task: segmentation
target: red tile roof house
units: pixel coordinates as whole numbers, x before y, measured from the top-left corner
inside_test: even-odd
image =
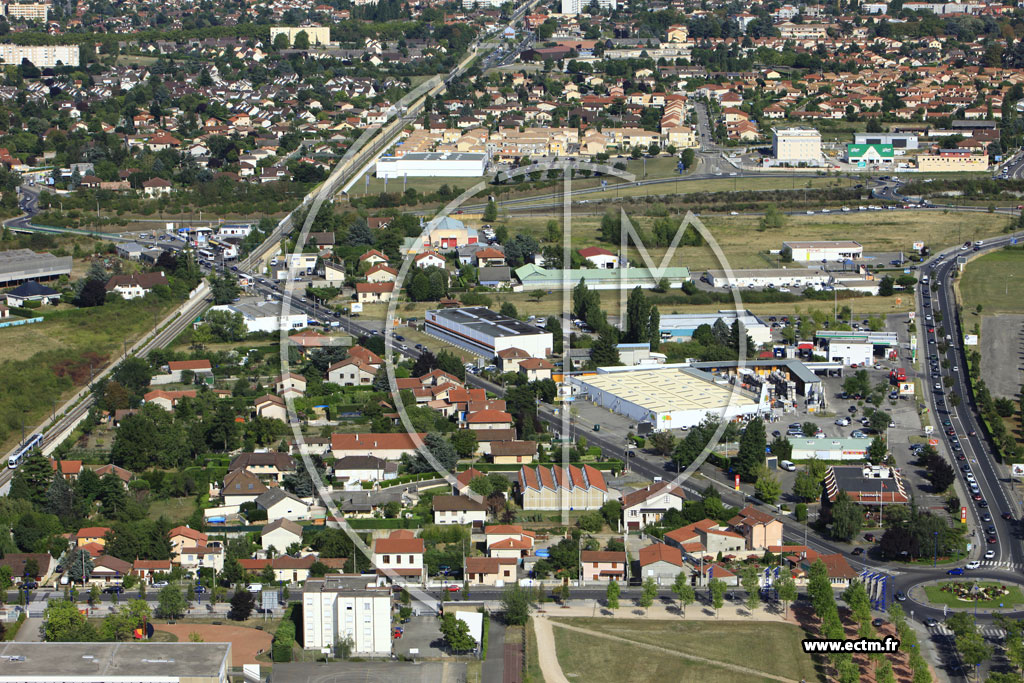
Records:
[[[627,530],[639,530],[661,521],[668,510],[673,509],[681,512],[685,499],[685,495],[682,489],[671,485],[667,482],[659,482],[622,496],[622,519]]]
[[[0,567],[6,566],[10,568],[12,581],[17,584],[24,580],[34,580],[44,584],[52,574],[57,562],[47,553],[8,553],[0,559]],[[37,568],[35,575],[26,576],[26,566],[30,560],[34,560]]]
[[[82,469],[82,462],[79,460],[63,460],[59,462],[60,471],[63,478],[68,481],[73,481],[77,479]],[[58,467],[58,461],[51,459],[51,469],[55,472]]]
[[[770,547],[781,545],[783,527],[782,522],[769,514],[758,510],[751,506],[747,506],[736,516],[729,520],[729,524],[746,538],[747,550],[762,551]]]
[[[146,560],[136,559],[133,564],[132,572],[131,573],[145,582],[152,582],[156,574],[167,574],[171,571],[172,565],[170,560]]]
[[[133,565],[129,562],[107,555],[103,555],[93,560],[93,567],[88,584],[116,584],[121,582],[124,577],[132,573]]]
[[[182,382],[182,372],[191,371],[194,375],[203,376],[213,376],[212,364],[210,360],[169,361],[167,365],[168,375],[169,377],[168,382]]]
[[[728,586],[734,587],[740,585],[739,576],[719,564],[711,563],[705,563],[702,568],[698,567],[699,581],[701,586],[707,586],[711,579],[715,579],[722,580]]]
[[[586,247],[588,248],[579,249],[578,253],[595,267],[601,269],[614,269],[618,267],[618,257],[610,251],[601,247]]]
[[[668,544],[679,548],[692,557],[708,556],[715,557],[720,553],[724,556],[747,557],[746,542],[742,535],[728,530],[713,520],[704,519],[666,533],[664,541]]]
[[[505,585],[516,582],[517,577],[517,568],[518,560],[514,558],[484,557],[466,557],[465,562],[465,572],[466,580],[472,585],[496,586],[500,582]]]
[[[537,381],[552,378],[552,372],[555,366],[545,359],[533,358],[528,358],[519,362],[519,372],[525,376],[528,382]]]
[[[613,579],[622,582],[626,576],[626,563],[627,557],[625,552],[609,551],[582,551],[580,555],[581,565],[581,580],[586,581],[608,582]]]
[[[502,411],[484,409],[468,414],[464,420],[467,427],[474,430],[489,429],[503,429],[510,428],[514,422],[512,417],[509,413]]]
[[[651,578],[659,585],[669,585],[673,584],[677,575],[685,570],[685,566],[680,549],[663,543],[656,543],[640,549],[638,554],[640,574],[640,580]]]
[[[820,554],[813,550],[809,549],[798,555],[792,555],[785,558],[793,572],[797,585],[805,585],[809,568],[816,560],[821,559],[826,566],[830,582],[835,589],[844,589],[849,586],[850,582],[858,577],[858,573],[852,568],[846,558],[839,553],[826,555]]]
[[[334,458],[339,458],[355,455],[369,455],[386,460],[399,460],[404,453],[413,454],[417,448],[417,443],[409,433],[345,433],[345,434],[331,434],[331,450]],[[427,433],[417,433],[418,442],[422,442]]]
[[[440,525],[449,525],[456,524],[461,525],[470,524],[476,527],[482,527],[488,517],[488,506],[481,502],[477,502],[474,498],[458,495],[435,495],[432,500],[434,523]]]
[[[424,558],[425,547],[422,539],[415,537],[414,531],[399,529],[392,532],[388,537],[375,539],[373,551],[373,565],[376,569],[378,576],[385,577],[393,583],[407,583],[422,584],[426,577]]]

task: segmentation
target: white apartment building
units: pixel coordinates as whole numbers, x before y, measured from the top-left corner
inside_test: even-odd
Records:
[[[820,133],[814,128],[772,128],[772,146],[773,156],[777,163],[816,165],[821,163],[822,158]]]
[[[391,654],[391,592],[389,587],[376,585],[372,576],[349,575],[330,575],[320,579],[312,579],[306,582],[303,591],[303,647],[307,650],[318,650],[329,647],[333,648],[337,641],[350,638],[352,642],[352,654],[360,656],[387,656]]]
[[[46,22],[48,18],[49,5],[45,3],[11,3],[6,6],[6,14],[9,18],[31,21],[37,21]]]
[[[0,44],[0,59],[5,64],[20,65],[26,59],[37,67],[53,67],[59,64],[66,66],[79,66],[79,45],[30,45]]]
[[[576,15],[582,13],[588,9],[592,3],[591,0],[561,0],[561,13],[567,15]],[[603,10],[615,10],[617,7],[617,0],[597,0],[598,6]]]

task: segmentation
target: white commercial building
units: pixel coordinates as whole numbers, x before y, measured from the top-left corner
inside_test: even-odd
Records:
[[[917,133],[854,133],[854,144],[861,145],[874,145],[891,144],[895,150],[912,149],[919,149],[919,138]],[[860,5],[863,12],[864,5]]]
[[[775,161],[780,164],[803,165],[818,165],[822,162],[821,141],[821,135],[817,130],[809,128],[792,128],[772,128],[772,150]]]
[[[740,388],[733,378],[717,378],[707,373],[682,364],[672,364],[653,369],[642,367],[616,367],[598,368],[597,375],[575,376],[569,377],[578,399],[588,399],[595,404],[639,422],[647,422],[657,430],[689,428],[698,425],[708,416],[724,420],[754,416],[761,412],[761,397]]]
[[[860,366],[874,364],[876,357],[887,357],[898,352],[898,336],[896,332],[853,331],[820,331],[815,333],[815,343],[826,350],[826,357],[828,361]]]
[[[283,328],[288,329],[299,329],[305,327],[307,323],[307,317],[305,313],[293,309],[282,321],[282,305],[280,301],[265,301],[257,297],[242,298],[238,303],[214,306],[210,310],[228,311],[242,314],[248,333],[259,332],[275,332]]]
[[[303,629],[302,636],[303,648],[307,650],[319,650],[323,648],[333,648],[338,641],[350,638],[352,642],[352,654],[362,656],[389,656],[391,652],[391,591],[389,586],[377,586],[373,576],[348,575],[333,575],[307,581],[303,590]]]
[[[837,461],[847,460],[858,461],[867,460],[867,452],[872,440],[871,438],[789,438],[792,449],[790,459],[794,461],[816,459],[820,460]]]
[[[410,153],[399,157],[393,156],[383,156],[376,162],[376,178],[429,177],[483,177],[487,166],[488,156],[483,153],[471,153],[445,152],[437,153],[430,152],[426,153]]]
[[[74,66],[79,66],[79,45],[21,45],[5,43],[0,45],[0,59],[4,64],[13,65],[20,65],[25,59],[37,67]]]
[[[846,241],[791,241],[783,242],[783,250],[789,250],[793,261],[802,262],[840,262],[852,259],[859,259],[863,257],[863,248],[861,244],[855,241],[844,240]]]
[[[576,15],[587,11],[593,0],[561,0],[561,13],[567,15]],[[615,10],[617,7],[617,0],[597,0],[598,6],[603,10]]]
[[[277,35],[283,34],[287,36],[289,46],[294,46],[296,37],[301,33],[305,33],[310,46],[319,45],[325,46],[330,44],[330,28],[325,26],[307,26],[293,27],[284,26],[282,27],[270,27],[270,39],[272,44]]]
[[[739,313],[735,310],[721,310],[716,313],[680,314],[665,314],[660,317],[661,337],[663,341],[678,342],[689,341],[697,329],[703,325],[713,326],[719,319],[729,326],[738,319],[756,345],[771,343],[771,328],[747,310]]]
[[[801,290],[809,286],[821,286],[831,284],[832,276],[827,272],[822,270],[809,268],[781,268],[777,269],[761,269],[733,270],[730,274],[720,270],[707,271],[708,283],[714,287],[757,288],[773,287],[780,288],[795,288]]]
[[[535,358],[544,358],[552,353],[554,335],[542,328],[501,314],[483,306],[453,309],[429,310],[425,312],[425,332],[490,359],[501,351],[512,348],[518,348]]]

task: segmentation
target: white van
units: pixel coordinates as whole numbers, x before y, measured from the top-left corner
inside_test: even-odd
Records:
[[[257,583],[247,584],[246,591],[253,593],[258,593],[262,591],[262,584]]]
[[[779,467],[784,470],[789,471],[796,471],[796,465],[792,462],[788,460],[784,460],[779,463]]]

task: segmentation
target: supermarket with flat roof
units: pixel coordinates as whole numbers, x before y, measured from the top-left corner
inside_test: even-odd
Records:
[[[754,417],[762,411],[761,396],[736,384],[734,378],[718,378],[690,366],[674,364],[651,369],[647,368],[618,367],[598,368],[596,375],[583,375],[570,377],[576,396],[636,421],[650,423],[656,430],[689,428],[698,425],[707,417],[729,420],[742,417]]]

